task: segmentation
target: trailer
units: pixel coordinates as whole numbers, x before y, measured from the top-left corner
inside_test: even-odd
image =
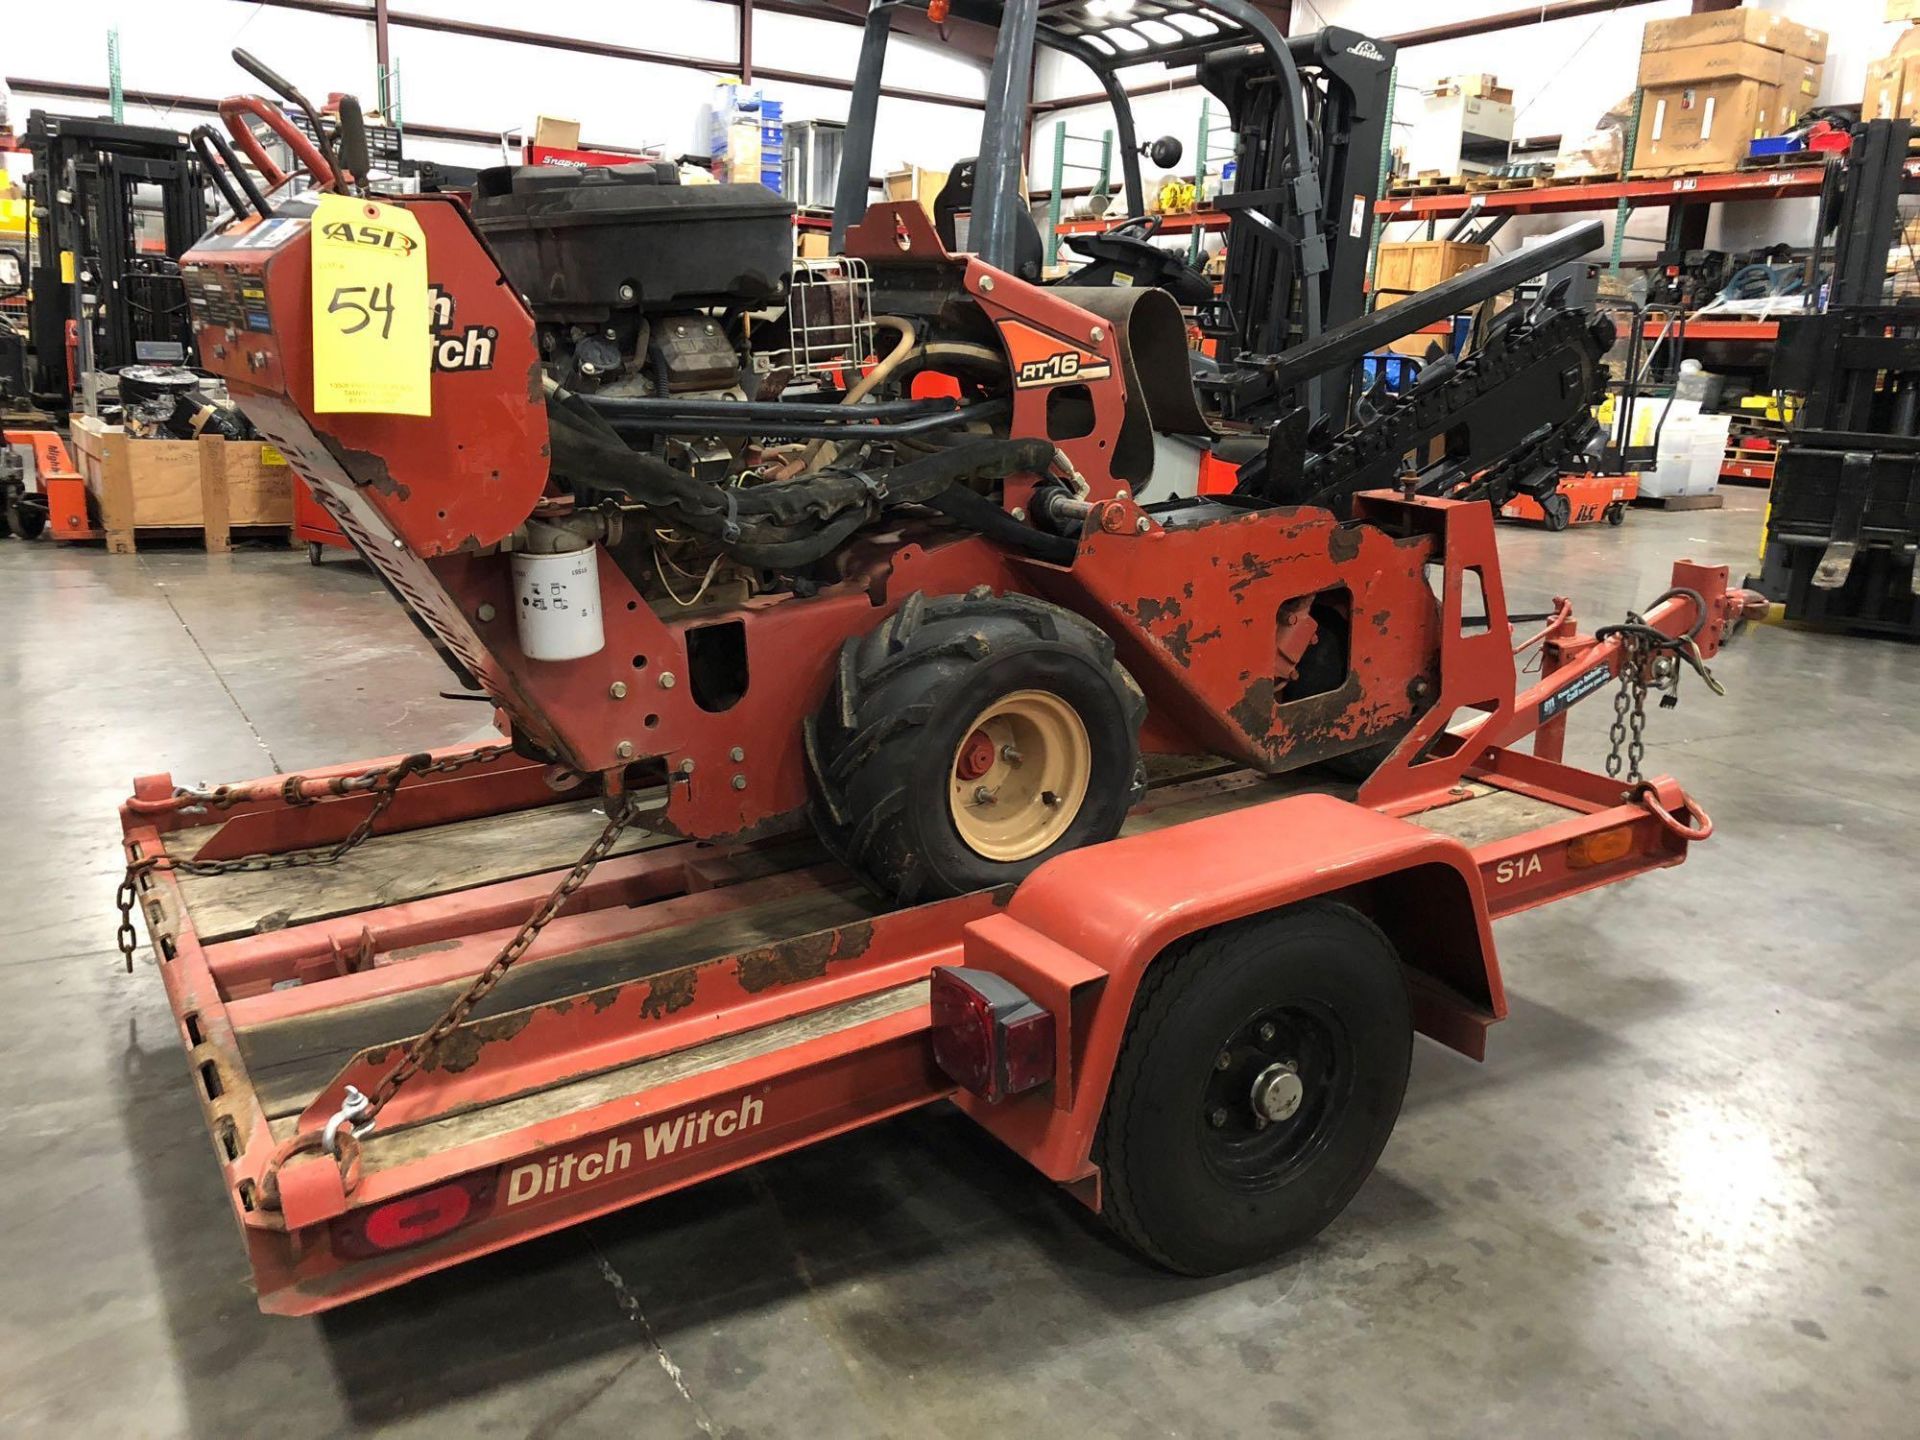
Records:
[[[1674,778],[1638,776],[1643,701],[1715,652],[1760,605],[1716,567],[1677,564],[1672,589],[1628,622],[1582,634],[1564,600],[1537,633],[1515,641],[1493,555],[1490,507],[1377,495],[1362,502],[1423,512],[1457,529],[1440,580],[1442,686],[1431,713],[1364,782],[1161,756],[1118,838],[1053,857],[1021,883],[896,909],[800,833],[714,844],[647,827],[655,795],[617,806],[576,775],[488,744],[190,792],[146,775],[123,807],[122,945],[132,963],[134,914],[144,921],[265,1312],[317,1312],[916,1108],[949,1100],[1161,1265],[1187,1273],[1218,1273],[1300,1242],[1337,1215],[1372,1169],[1398,1115],[1415,1031],[1476,1060],[1508,1007],[1490,925],[1501,917],[1680,862],[1713,826]],[[1565,715],[1583,697],[1613,691],[1617,724],[1608,775],[1564,763]],[[1538,648],[1539,675],[1522,690],[1515,658]]]

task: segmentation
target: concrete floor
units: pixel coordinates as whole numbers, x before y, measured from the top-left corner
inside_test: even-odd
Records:
[[[1317,1243],[1262,1270],[1206,1283],[1167,1278],[1115,1247],[1093,1220],[948,1110],[921,1113],[308,1322],[260,1317],[152,962],[125,976],[110,948],[117,803],[138,771],[215,781],[447,742],[472,733],[474,708],[433,698],[448,680],[368,574],[338,559],[316,572],[291,552],[106,554],[0,541],[0,608],[9,629],[0,694],[12,819],[1,832],[0,1009],[9,1016],[0,1110],[0,1433],[26,1435],[415,1434],[687,1436],[1280,1435],[1913,1436],[1920,1399],[1920,944],[1920,653],[1888,643],[1762,629],[1718,663],[1725,700],[1689,683],[1680,710],[1653,715],[1650,765],[1682,776],[1721,826],[1688,866],[1504,922],[1499,933],[1513,1009],[1480,1067],[1421,1042],[1404,1116],[1375,1176]],[[1530,611],[1566,590],[1592,623],[1658,591],[1673,556],[1748,563],[1759,531],[1758,495],[1736,491],[1724,512],[1634,513],[1625,529],[1504,533],[1513,607]],[[1570,755],[1597,764],[1609,704],[1577,710]]]

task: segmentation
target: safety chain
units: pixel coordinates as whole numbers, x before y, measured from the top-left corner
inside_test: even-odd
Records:
[[[1645,703],[1648,690],[1649,657],[1647,643],[1637,635],[1630,635],[1623,640],[1623,657],[1614,704],[1614,719],[1610,729],[1610,749],[1604,764],[1609,777],[1621,778],[1624,765],[1626,782],[1633,784],[1640,780],[1644,753]]]
[[[1626,622],[1597,628],[1596,641],[1618,639],[1623,650],[1605,770],[1610,778],[1624,778],[1631,786],[1641,782],[1644,756],[1645,704],[1650,689],[1661,692],[1660,709],[1672,709],[1679,703],[1678,688],[1682,661],[1697,673],[1716,696],[1726,693],[1706,664],[1696,639],[1710,616],[1705,600],[1697,591],[1674,588],[1655,598],[1654,606],[1674,597],[1690,599],[1696,607],[1696,618],[1687,632],[1674,637],[1648,624],[1640,614],[1629,610]]]
[[[594,842],[461,995],[407,1049],[367,1095],[349,1084],[340,1108],[319,1132],[307,1132],[286,1143],[271,1161],[262,1188],[267,1208],[278,1208],[278,1171],[287,1161],[302,1153],[317,1152],[332,1155],[349,1185],[359,1157],[359,1142],[370,1132],[380,1112],[406,1082],[432,1061],[442,1046],[527,951],[611,851],[636,816],[638,807],[629,793],[608,801],[606,825]]]
[[[130,973],[139,938],[132,920],[142,878],[159,870],[194,877],[267,872],[336,863],[364,842],[396,797],[401,784],[412,775],[448,774],[511,754],[511,745],[487,746],[436,761],[426,752],[405,756],[394,764],[352,776],[335,777],[327,782],[328,796],[340,798],[370,793],[374,800],[368,812],[345,838],[330,845],[275,854],[264,853],[208,862],[172,856],[161,852],[129,861],[115,898],[120,917],[115,942]],[[211,791],[179,790],[162,805],[165,810],[178,811],[200,806],[224,810],[244,801],[264,798],[267,793],[245,785],[222,785]],[[306,777],[291,774],[279,787],[281,800],[292,806],[324,803],[322,798],[305,795]]]

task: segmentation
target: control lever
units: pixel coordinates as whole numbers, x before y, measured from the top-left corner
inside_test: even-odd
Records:
[[[369,146],[361,105],[356,96],[344,95],[339,100],[336,145],[340,166],[350,175],[351,183],[364,191],[370,168]]]

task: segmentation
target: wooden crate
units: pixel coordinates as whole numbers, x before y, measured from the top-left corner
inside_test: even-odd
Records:
[[[1421,292],[1465,270],[1485,262],[1491,254],[1490,245],[1441,240],[1383,242],[1379,247],[1374,287],[1379,307],[1395,303],[1411,294]]]
[[[948,180],[949,172],[910,166],[886,173],[884,181],[886,198],[891,201],[896,200],[917,199],[931,217],[936,199]]]
[[[73,416],[71,430],[78,466],[111,552],[135,553],[137,531],[202,534],[209,552],[226,552],[233,528],[265,527],[285,533],[292,520],[291,469],[273,448],[257,441],[230,441],[216,435],[193,440],[129,439],[121,429],[86,416]]]

